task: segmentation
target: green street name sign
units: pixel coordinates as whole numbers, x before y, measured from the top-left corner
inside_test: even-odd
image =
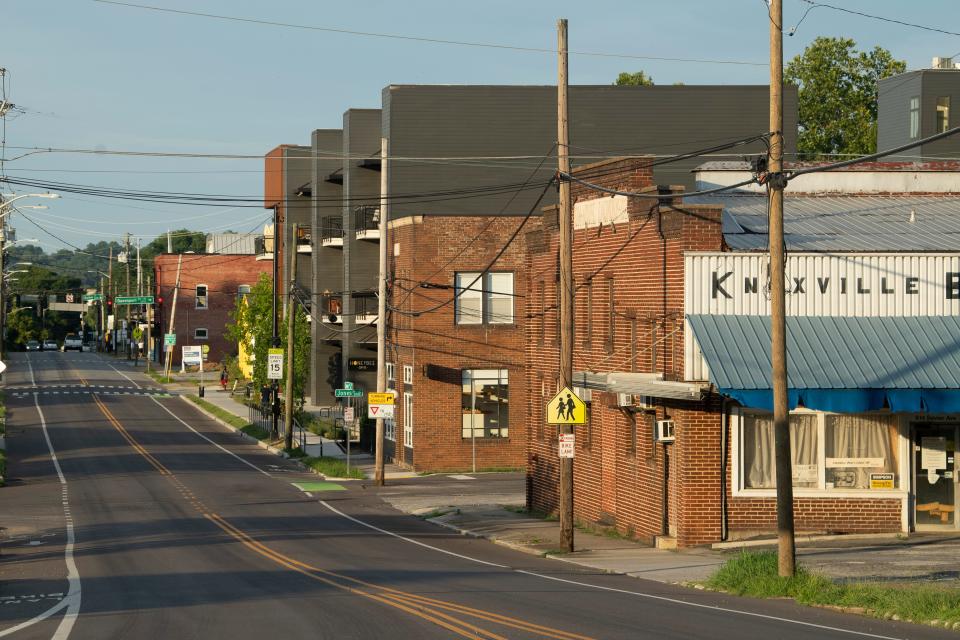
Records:
[[[335,389],[335,397],[362,397],[364,393],[358,390],[350,389]]]
[[[84,294],[82,297],[82,301],[87,302],[98,302],[103,301],[104,297],[103,294],[98,293],[96,294]]]
[[[114,299],[114,304],[119,305],[154,304],[154,296],[116,296]]]

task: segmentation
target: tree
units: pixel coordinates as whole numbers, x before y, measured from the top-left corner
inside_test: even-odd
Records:
[[[250,293],[237,300],[236,308],[231,312],[232,324],[227,325],[226,334],[230,340],[238,343],[243,342],[248,353],[252,355],[254,388],[259,389],[270,381],[266,377],[267,350],[271,346],[273,329],[272,318],[272,280],[265,274],[261,274],[257,282],[252,288]],[[310,333],[306,318],[306,314],[300,306],[296,305],[296,317],[294,371],[294,400],[296,409],[303,407],[307,378],[309,374]],[[286,317],[280,322],[281,346],[286,354]],[[284,389],[285,379],[279,381],[280,389]]]
[[[869,52],[856,51],[854,39],[818,37],[805,49],[804,53],[793,58],[785,68],[784,81],[797,85],[799,94],[798,151],[803,159],[815,159],[828,154],[868,154],[876,151],[876,124],[879,80],[906,71],[906,62],[895,60],[890,52],[878,46]]]
[[[625,72],[621,72],[618,76],[614,84],[617,86],[653,86],[654,84],[653,78],[649,76],[643,71],[641,70],[634,73]]]

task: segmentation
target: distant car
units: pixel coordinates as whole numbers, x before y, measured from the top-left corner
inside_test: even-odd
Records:
[[[31,340],[26,343],[26,351],[41,351],[40,343],[35,340]]]
[[[59,350],[59,344],[54,340],[44,340],[42,346],[42,350],[47,351],[55,351]]]
[[[83,342],[81,337],[74,333],[68,333],[65,337],[63,345],[63,351],[73,350],[82,351]]]

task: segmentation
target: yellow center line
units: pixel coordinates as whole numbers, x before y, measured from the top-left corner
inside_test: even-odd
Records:
[[[236,527],[208,508],[185,486],[181,480],[161,463],[130,435],[95,392],[92,397],[100,410],[111,424],[137,452],[141,454],[158,472],[172,482],[183,497],[205,518],[253,552],[291,570],[338,589],[376,601],[428,621],[463,637],[470,638],[484,637],[493,640],[507,640],[502,636],[455,616],[455,613],[557,640],[593,640],[589,637],[539,625],[523,620],[368,582],[307,564],[272,549]]]

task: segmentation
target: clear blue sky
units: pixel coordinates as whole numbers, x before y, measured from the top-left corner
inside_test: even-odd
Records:
[[[161,13],[80,0],[5,0],[0,6],[0,66],[10,70],[10,100],[28,111],[7,123],[8,146],[122,149],[144,151],[261,154],[280,143],[307,144],[314,128],[338,128],[347,107],[379,108],[381,87],[391,83],[498,84],[553,84],[557,75],[554,55],[437,44],[283,28]],[[768,38],[766,3],[762,0],[677,0],[673,2],[544,2],[539,0],[310,2],[303,0],[277,0],[267,3],[244,0],[142,0],[142,4],[341,29],[541,48],[555,47],[555,19],[570,19],[570,50],[634,55],[767,62]],[[263,161],[126,158],[65,154],[39,154],[5,164],[10,175],[117,188],[261,196]],[[124,202],[66,195],[46,211],[26,212],[58,235],[75,244],[120,237],[125,231],[151,238],[169,227],[250,230],[267,212],[252,208],[227,212],[206,208]],[[818,8],[811,12],[793,37],[784,37],[787,60],[820,35],[852,37],[861,48],[886,47],[912,69],[929,66],[931,56],[960,53],[960,37],[929,32]],[[571,83],[607,84],[621,71],[643,69],[659,84],[766,84],[767,67],[570,56]],[[960,3],[952,0],[907,3],[884,0],[832,0],[835,5],[960,32]],[[38,237],[48,249],[63,246],[21,219],[13,219],[21,237]],[[808,6],[799,0],[784,0],[785,26],[794,26]],[[23,152],[7,147],[8,159]]]

